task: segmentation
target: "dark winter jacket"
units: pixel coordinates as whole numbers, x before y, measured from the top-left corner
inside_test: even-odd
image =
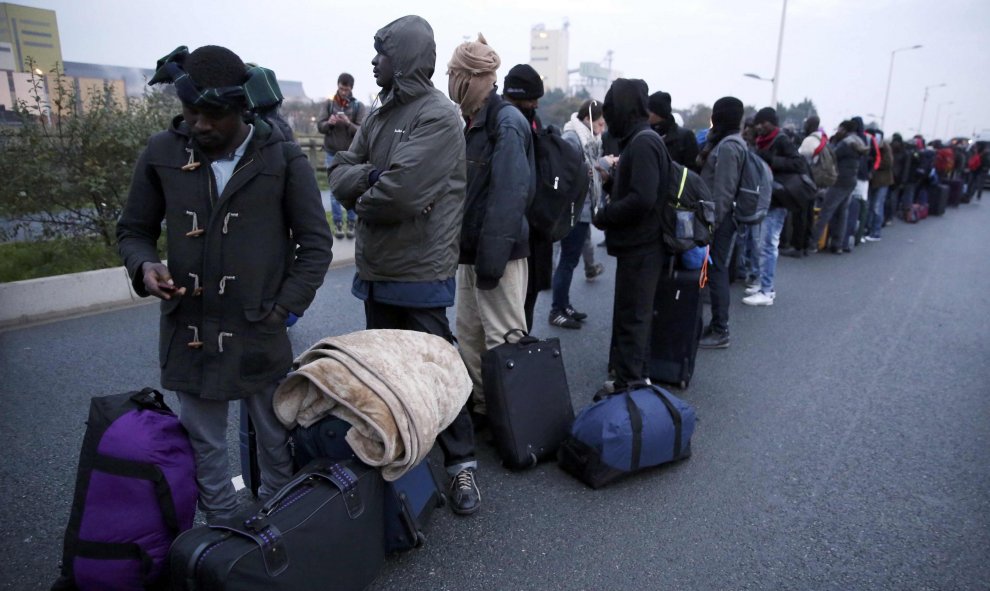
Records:
[[[324,135],[324,150],[331,154],[348,149],[367,115],[367,108],[363,103],[352,97],[345,108],[333,98],[329,99],[322,108],[320,117],[317,123],[317,130]],[[331,125],[329,119],[332,115],[344,113],[349,120],[347,124],[339,123]]]
[[[806,159],[799,154],[796,147],[788,135],[780,131],[768,147],[757,152],[769,165],[774,176],[775,183],[780,183],[783,176],[790,174],[810,173]],[[771,202],[771,207],[784,207],[786,204],[779,202],[777,190],[775,191]]]
[[[595,218],[595,224],[605,230],[608,254],[615,256],[635,255],[663,248],[660,221],[660,215],[670,173],[670,158],[660,136],[650,129],[647,120],[645,84],[633,80],[619,79],[614,82],[603,103],[606,121],[613,133],[619,140],[621,154],[615,177],[611,183],[609,204],[600,210]]]
[[[690,130],[680,127],[672,120],[663,124],[652,127],[662,136],[670,159],[697,172],[696,163],[699,151],[698,144],[695,136]]]
[[[870,181],[870,191],[880,187],[889,186],[894,184],[893,157],[889,143],[884,143],[880,145],[880,162],[879,166],[874,173]]]
[[[850,190],[856,186],[857,176],[863,155],[868,149],[856,133],[851,133],[840,139],[833,137],[831,141],[834,149],[837,171],[837,178],[834,186]]]
[[[329,172],[330,186],[339,203],[357,213],[355,254],[358,276],[363,281],[419,282],[445,280],[455,275],[458,258],[458,239],[464,207],[465,183],[464,145],[460,119],[455,107],[430,81],[435,66],[435,44],[431,27],[421,17],[403,17],[376,33],[395,70],[394,84],[379,108],[368,116],[348,150],[337,153]]]
[[[912,164],[913,151],[904,142],[892,143],[891,148],[893,163],[892,171],[893,187],[898,187],[908,182]]]
[[[509,261],[529,256],[529,228],[525,213],[533,199],[536,187],[536,174],[532,127],[519,110],[505,103],[494,88],[482,107],[465,129],[467,161],[467,198],[460,240],[460,263],[474,265],[479,289],[491,289],[497,286]],[[495,116],[494,124],[489,120]]]
[[[262,391],[289,370],[293,356],[283,321],[272,322],[269,315],[276,303],[300,317],[308,308],[325,276],[331,257],[332,238],[312,167],[297,145],[283,140],[281,132],[258,119],[251,141],[221,195],[215,195],[215,182],[209,161],[190,137],[188,125],[178,116],[169,130],[154,135],[136,165],[128,199],[117,227],[118,248],[138,295],[148,296],[143,283],[142,263],[160,261],[156,247],[164,219],[167,230],[168,268],[177,287],[186,287],[186,295],[161,302],[159,354],[163,387],[221,400],[243,398]],[[182,170],[191,158],[201,165],[192,170]]]

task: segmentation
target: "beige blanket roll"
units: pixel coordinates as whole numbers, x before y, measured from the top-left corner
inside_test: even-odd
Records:
[[[274,407],[277,417],[288,429],[298,425],[308,427],[330,413],[352,424],[346,438],[356,456],[368,465],[379,467],[385,480],[394,481],[425,458],[439,433],[452,423],[470,395],[472,383],[457,349],[443,338],[420,332],[382,329],[361,331],[321,340],[297,357],[292,371],[275,392]]]

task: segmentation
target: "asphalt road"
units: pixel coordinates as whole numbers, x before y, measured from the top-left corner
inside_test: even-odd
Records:
[[[742,286],[733,286],[731,348],[699,353],[695,378],[683,397],[695,405],[700,419],[690,459],[593,492],[549,463],[519,474],[502,469],[489,445],[479,446],[483,511],[465,519],[444,511],[430,524],[426,547],[388,560],[373,590],[632,589],[990,590],[990,293],[990,204],[971,204],[913,226],[899,223],[885,229],[883,240],[842,256],[823,254],[779,263],[776,305],[766,309],[739,305]],[[89,397],[157,385],[156,306],[142,306],[0,334],[0,449],[5,450],[0,479],[0,588],[22,591],[47,588],[56,574]],[[575,276],[573,304],[591,316],[580,332],[547,326],[548,294],[540,296],[536,333],[561,337],[574,406],[584,406],[605,377],[614,262],[597,249],[609,272],[594,284]],[[332,270],[313,307],[290,333],[297,352],[323,336],[363,328],[363,312],[348,290],[353,269]]]

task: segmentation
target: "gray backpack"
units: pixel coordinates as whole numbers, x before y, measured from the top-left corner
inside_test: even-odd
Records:
[[[738,224],[760,224],[765,217],[770,205],[772,192],[773,178],[772,172],[766,162],[738,136],[728,136],[724,141],[735,141],[743,145],[745,149],[745,156],[736,193],[734,198],[733,211],[734,218]]]

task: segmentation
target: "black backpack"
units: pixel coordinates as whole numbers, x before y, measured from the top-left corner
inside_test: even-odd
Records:
[[[709,244],[711,240],[715,215],[715,205],[711,198],[710,191],[707,185],[699,175],[686,167],[671,160],[669,171],[668,189],[661,213],[661,226],[664,244],[670,253],[678,253]]]
[[[568,234],[577,222],[588,193],[589,170],[581,150],[563,138],[561,131],[551,124],[533,135],[537,179],[536,194],[526,213],[531,232],[559,241]],[[504,102],[491,115],[486,123],[490,140],[493,144],[497,138],[495,128],[498,112],[512,103]]]
[[[736,193],[734,197],[733,214],[737,224],[760,224],[765,217],[771,202],[773,183],[773,175],[767,163],[750,147],[739,136],[730,136],[723,141],[737,141],[742,144],[745,150],[745,156]]]

